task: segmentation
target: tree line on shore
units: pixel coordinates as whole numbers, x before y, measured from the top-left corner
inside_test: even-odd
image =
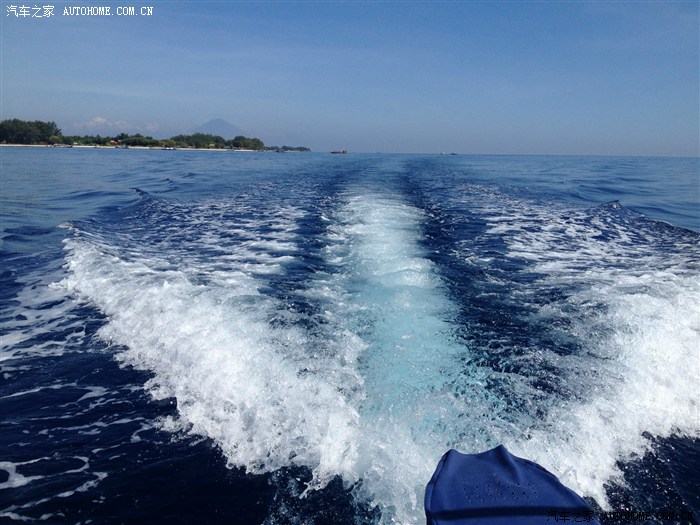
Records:
[[[63,135],[55,122],[25,121],[18,119],[9,119],[0,122],[0,143],[7,144],[19,144],[34,145],[39,144],[52,145],[113,146],[129,147],[133,146],[163,148],[231,149],[241,149],[259,151],[311,151],[304,147],[275,146],[271,147],[265,145],[260,139],[240,136],[227,140],[220,136],[201,133],[186,135],[182,134],[163,140],[137,134],[131,135],[124,133],[111,137],[107,136],[94,135],[75,136]]]

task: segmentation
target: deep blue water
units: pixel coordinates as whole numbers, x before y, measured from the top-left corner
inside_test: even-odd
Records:
[[[693,520],[655,520],[647,523],[697,523],[700,510],[700,179],[698,159],[636,158],[272,154],[88,149],[0,148],[2,185],[0,449],[0,520],[49,523],[207,523],[276,524],[423,523],[422,492],[441,455],[451,447],[471,454],[504,443],[512,453],[538,462],[600,510],[692,512]]]

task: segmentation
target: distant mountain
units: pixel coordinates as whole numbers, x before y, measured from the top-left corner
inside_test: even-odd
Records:
[[[237,136],[247,136],[245,132],[224,119],[214,119],[194,129],[192,133],[201,133],[221,136],[225,139],[229,140],[234,138]]]

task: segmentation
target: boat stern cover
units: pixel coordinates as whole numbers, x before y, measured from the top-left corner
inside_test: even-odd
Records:
[[[425,491],[425,510],[428,525],[482,524],[487,525],[554,525],[558,523],[584,523],[600,525],[592,510],[582,498],[566,487],[552,474],[536,463],[511,455],[504,446],[500,445],[494,449],[478,454],[463,454],[453,449],[448,451],[441,459]]]

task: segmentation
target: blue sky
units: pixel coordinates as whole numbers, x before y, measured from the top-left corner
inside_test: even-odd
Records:
[[[66,134],[137,132],[161,138],[188,131],[214,118],[222,118],[271,145],[306,145],[317,151],[344,148],[354,151],[698,156],[700,110],[698,2],[247,2],[191,0],[24,2],[28,6],[54,5],[54,17],[20,18],[8,13],[8,6],[24,4],[2,0],[0,118],[54,120]],[[114,16],[63,16],[63,7],[110,6]],[[117,6],[154,7],[152,16],[116,16]]]

